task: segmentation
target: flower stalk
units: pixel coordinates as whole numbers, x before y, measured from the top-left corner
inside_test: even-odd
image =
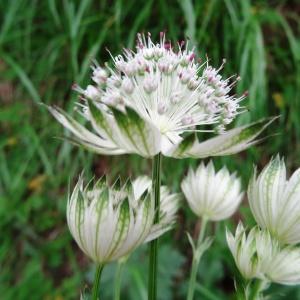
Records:
[[[256,279],[253,283],[252,287],[251,285],[249,296],[246,293],[245,298],[245,299],[250,300],[256,300],[263,299],[263,292],[266,288],[268,285],[269,284],[265,281],[258,279]]]
[[[120,300],[121,288],[121,279],[123,271],[126,261],[126,259],[122,259],[118,261],[116,273],[115,277],[114,288],[114,300]]]
[[[156,300],[157,292],[157,266],[158,244],[158,239],[154,239],[150,244],[149,268],[148,300]],[[160,195],[161,173],[161,161],[162,157],[161,152],[153,158],[152,175],[152,182],[153,188],[152,188],[154,199],[155,207],[155,211],[154,224],[157,224],[159,222],[160,202]]]
[[[202,218],[201,221],[201,226],[198,238],[196,247],[193,246],[193,258],[190,278],[188,291],[187,300],[193,300],[196,283],[197,272],[202,254],[204,253],[207,248],[207,244],[203,243],[204,239],[207,222],[207,218]]]
[[[99,295],[100,283],[101,276],[104,266],[103,264],[99,264],[97,267],[94,280],[92,292],[92,300],[99,300],[101,299],[97,296]]]

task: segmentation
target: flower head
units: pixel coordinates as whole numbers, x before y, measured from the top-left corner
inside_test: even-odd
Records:
[[[182,182],[181,187],[184,194],[190,207],[195,214],[200,217],[204,217],[213,221],[217,221],[225,219],[231,216],[235,212],[243,197],[243,193],[241,190],[241,182],[239,178],[237,178],[235,174],[230,174],[226,167],[223,167],[220,171],[216,172],[212,162],[210,161],[206,167],[202,162],[195,172],[191,168]]]
[[[82,178],[80,178],[72,194],[69,199],[67,207],[67,219],[69,228],[72,235],[83,252],[94,261],[102,264],[117,260],[122,257],[129,254],[140,245],[159,236],[171,227],[178,205],[178,194],[171,194],[166,190],[161,202],[172,201],[161,212],[161,221],[157,224],[153,224],[155,212],[154,203],[151,199],[151,180],[145,177],[141,177],[132,183],[129,181],[122,187],[118,180],[113,186],[109,187],[104,178],[99,180],[94,186],[88,185],[84,187]]]
[[[231,252],[234,258],[236,264],[240,272],[245,279],[249,279],[254,278],[259,276],[260,268],[260,262],[258,259],[256,245],[256,237],[258,228],[253,228],[247,236],[244,228],[241,222],[238,224],[234,237],[229,231],[226,231],[226,236],[228,245]]]
[[[278,155],[274,160],[273,158],[258,176],[256,170],[249,184],[248,191],[248,196],[251,209],[254,216],[258,224],[263,228],[267,228],[271,233],[275,237],[283,244],[296,244],[300,242],[300,169],[294,172],[294,173],[288,181],[286,178],[286,168],[283,160]]]
[[[262,230],[257,226],[251,229],[248,235],[242,224],[240,223],[237,228],[234,237],[230,232],[226,231],[227,242],[231,252],[235,260],[237,266],[243,277],[246,279],[258,278],[268,282],[274,282],[287,285],[295,285],[300,283],[300,249],[290,246],[281,247],[277,240],[271,236],[268,230]]]
[[[232,122],[235,117],[243,111],[240,104],[245,95],[238,97],[232,95],[231,91],[239,76],[234,80],[223,78],[219,73],[223,65],[216,70],[206,62],[202,64],[196,59],[194,51],[181,44],[175,47],[165,41],[165,35],[161,34],[160,43],[154,44],[149,36],[138,35],[136,51],[125,49],[122,55],[113,57],[113,66],[102,67],[95,63],[92,76],[93,85],[88,85],[86,89],[75,86],[76,90],[81,94],[84,103],[79,105],[81,113],[86,120],[92,125],[95,133],[88,130],[63,111],[53,107],[49,108],[55,118],[74,134],[75,138],[74,142],[82,145],[89,149],[101,154],[113,155],[127,153],[136,153],[145,157],[151,157],[161,152],[165,155],[179,158],[188,156],[203,157],[236,153],[250,146],[259,133],[268,125],[270,121],[262,121],[242,127],[231,130],[221,136],[213,138],[201,144],[196,137],[186,137],[189,132],[205,131],[204,126],[210,125],[218,131],[223,132],[226,125]]]

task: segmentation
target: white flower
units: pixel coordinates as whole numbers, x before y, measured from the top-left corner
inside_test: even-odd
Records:
[[[246,96],[236,97],[231,95],[231,91],[237,79],[233,82],[229,79],[224,79],[218,74],[223,65],[218,69],[209,66],[207,61],[201,65],[196,61],[194,52],[178,45],[177,50],[164,40],[166,35],[162,34],[159,44],[154,44],[149,37],[138,35],[137,51],[133,51],[125,49],[123,55],[113,57],[114,66],[102,68],[97,65],[93,66],[93,79],[95,86],[89,85],[87,89],[75,88],[82,96],[84,103],[80,104],[82,116],[93,126],[94,133],[88,130],[78,122],[59,108],[50,107],[49,109],[56,119],[75,135],[74,142],[83,146],[99,154],[112,155],[127,153],[136,153],[144,157],[151,157],[161,152],[165,155],[179,158],[188,157],[202,157],[233,154],[246,149],[255,142],[254,140],[272,120],[265,120],[231,130],[224,134],[200,143],[194,134],[186,136],[190,133],[207,130],[204,126],[211,125],[224,131],[225,125],[231,123],[234,118],[243,111],[239,103]]]
[[[226,232],[227,242],[237,266],[243,277],[247,279],[258,278],[267,282],[274,282],[287,285],[293,285],[300,284],[300,249],[292,246],[281,246],[276,239],[272,238],[271,234],[266,230],[262,230],[257,226],[251,229],[248,236],[242,224],[240,223],[237,228],[234,236],[228,231]]]
[[[261,267],[262,271],[265,276],[266,280],[277,283],[287,285],[300,285],[300,247],[287,246],[281,249],[277,241],[273,239],[272,241],[272,245],[269,244],[268,247],[272,247],[273,252],[272,256],[262,255],[263,259],[262,260]]]
[[[226,167],[224,167],[216,173],[212,162],[210,161],[206,167],[202,162],[195,172],[191,168],[182,182],[181,187],[184,194],[191,209],[197,216],[206,218],[213,221],[217,221],[225,219],[231,216],[235,212],[243,197],[243,193],[241,190],[241,183],[240,179],[236,177],[236,174],[230,174]]]
[[[242,222],[238,224],[234,237],[229,231],[226,230],[226,236],[228,245],[231,252],[233,256],[238,269],[242,275],[245,279],[249,279],[254,278],[259,276],[260,268],[259,264],[260,262],[257,257],[256,240],[256,235],[259,230],[257,227],[252,229],[247,237],[244,227],[243,227]]]
[[[256,170],[249,184],[248,191],[248,196],[251,209],[254,216],[258,224],[263,228],[267,228],[271,233],[275,237],[283,244],[296,244],[300,242],[300,168],[295,172],[289,180],[286,179],[286,168],[284,162],[285,161],[278,156],[270,162],[257,177]]]
[[[88,185],[84,188],[82,178],[80,178],[72,194],[69,199],[67,207],[67,219],[69,228],[72,235],[83,252],[94,261],[102,264],[117,260],[122,257],[129,254],[142,244],[156,238],[169,229],[174,221],[175,214],[178,207],[178,194],[170,194],[169,191],[162,193],[162,210],[160,211],[161,219],[158,224],[153,224],[155,212],[154,203],[151,199],[151,180],[145,177],[137,178],[132,184],[129,180],[123,187],[118,181],[111,187],[108,186],[104,178],[99,180],[94,186]],[[163,204],[170,201],[171,203]]]

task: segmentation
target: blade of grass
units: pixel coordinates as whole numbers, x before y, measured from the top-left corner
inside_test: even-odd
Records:
[[[41,102],[41,99],[38,92],[35,87],[32,81],[31,81],[21,65],[20,65],[10,56],[5,53],[1,52],[3,53],[0,53],[0,57],[11,67],[19,78],[22,83],[31,97],[33,101],[37,104]]]

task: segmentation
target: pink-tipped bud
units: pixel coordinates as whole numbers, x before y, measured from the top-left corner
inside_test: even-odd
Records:
[[[195,57],[195,53],[193,52],[189,57],[189,61],[193,61]]]

